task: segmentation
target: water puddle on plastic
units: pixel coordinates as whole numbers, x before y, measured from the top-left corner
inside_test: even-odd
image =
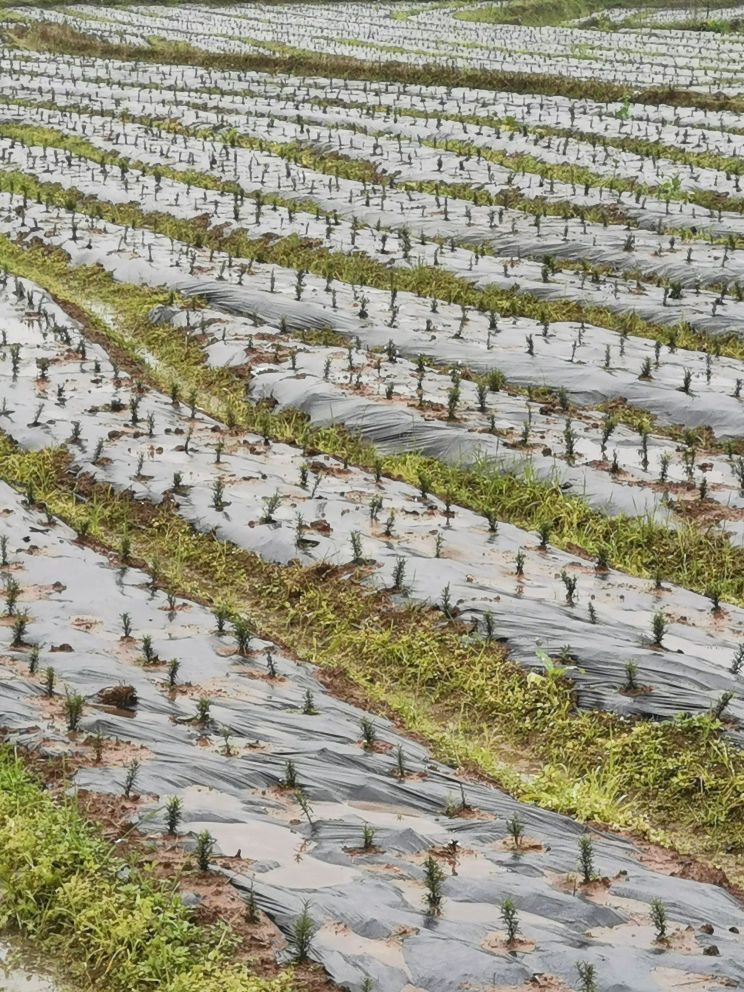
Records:
[[[0,992],[65,992],[65,987],[55,978],[49,975],[38,960],[32,949],[16,939],[0,935]]]

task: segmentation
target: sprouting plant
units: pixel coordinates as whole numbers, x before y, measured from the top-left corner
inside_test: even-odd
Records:
[[[397,777],[401,780],[405,779],[407,772],[405,761],[405,756],[401,745],[396,748],[396,767],[395,772]]]
[[[24,612],[16,614],[13,620],[12,631],[11,647],[20,647],[24,644],[23,639],[28,626],[29,618],[28,614]]]
[[[356,565],[361,565],[365,561],[363,553],[361,533],[357,531],[352,531],[350,537],[352,552],[352,563]]]
[[[277,677],[277,670],[273,655],[273,651],[271,648],[267,648],[266,652],[267,670],[269,676],[272,680]]]
[[[79,726],[83,711],[85,702],[85,697],[75,691],[66,690],[64,705],[64,712],[67,724],[68,731],[76,731]]]
[[[595,966],[590,962],[577,962],[576,966],[580,984],[578,992],[599,992],[596,980]]]
[[[285,772],[282,782],[283,787],[294,790],[298,788],[297,770],[294,762],[290,759],[286,761]]]
[[[227,726],[223,726],[220,730],[220,735],[222,736],[223,740],[222,754],[227,757],[230,757],[236,752],[230,741],[230,730]]]
[[[546,550],[549,538],[552,530],[551,525],[548,521],[542,521],[538,526],[538,534],[540,539],[539,550]]]
[[[691,391],[692,372],[688,369],[684,369],[683,374],[683,382],[680,390],[684,393],[689,395]]]
[[[720,612],[720,607],[721,591],[719,585],[711,585],[706,590],[706,596],[711,600],[711,612],[716,613]]]
[[[582,874],[582,879],[584,883],[589,883],[595,879],[595,874],[592,839],[588,833],[583,833],[579,836],[578,843],[578,851],[579,853],[578,866]]]
[[[453,615],[452,612],[452,605],[450,589],[450,583],[447,583],[442,590],[441,601],[441,609],[445,617],[451,619]]]
[[[524,825],[518,813],[515,813],[506,823],[507,830],[512,839],[513,844],[516,849],[520,849],[522,845],[522,840],[524,833]]]
[[[212,487],[212,491],[211,506],[218,512],[223,511],[225,507],[224,492],[224,482],[219,478],[214,480]]]
[[[625,677],[624,690],[629,692],[636,691],[638,687],[637,677],[638,667],[636,662],[632,660],[628,660],[624,665]]]
[[[166,804],[166,832],[171,835],[176,835],[180,821],[182,817],[183,803],[179,796],[174,795],[169,798]]]
[[[362,849],[365,851],[369,851],[373,849],[375,845],[375,828],[368,824],[364,824],[362,832]]]
[[[510,897],[506,897],[502,902],[501,907],[501,917],[507,933],[507,944],[512,946],[515,942],[519,932],[519,923],[518,914],[515,903]]]
[[[54,687],[56,679],[56,674],[54,668],[51,666],[47,666],[44,671],[45,687],[45,693],[47,697],[52,697],[54,693]]]
[[[36,674],[38,669],[40,650],[38,645],[34,644],[31,648],[29,654],[28,662],[29,674]]]
[[[264,510],[261,519],[261,523],[269,524],[275,522],[274,514],[275,514],[281,504],[282,498],[278,491],[273,493],[270,497],[266,498],[264,502]]]
[[[736,650],[729,670],[732,675],[739,675],[744,667],[744,642],[739,644]]]
[[[128,529],[125,527],[120,539],[120,557],[123,562],[126,563],[130,560],[131,554],[131,540]]]
[[[361,730],[363,743],[363,747],[367,750],[373,749],[377,738],[374,723],[366,716],[361,719]]]
[[[393,578],[392,591],[400,592],[404,589],[404,585],[406,565],[406,560],[402,556],[396,557],[393,573]]]
[[[242,617],[236,617],[233,621],[233,627],[236,640],[238,653],[242,656],[246,656],[249,650],[252,633],[250,624],[246,618]]]
[[[122,624],[122,638],[127,639],[131,636],[132,626],[130,614],[125,612],[120,615],[120,619]]]
[[[515,559],[515,569],[516,575],[520,577],[524,575],[525,553],[520,549],[517,553]]]
[[[428,911],[433,915],[439,915],[441,911],[443,892],[444,873],[439,863],[433,856],[429,855],[426,859],[423,866],[424,874],[424,884],[426,888],[426,903]]]
[[[170,688],[174,688],[177,683],[177,678],[180,666],[180,661],[174,657],[168,662],[167,673],[167,683]]]
[[[659,897],[653,897],[650,902],[650,914],[651,920],[656,932],[656,940],[661,941],[665,939],[667,932],[667,918],[665,905]]]
[[[209,831],[205,830],[196,835],[195,855],[199,871],[206,872],[209,870],[209,861],[214,849],[214,840]]]
[[[560,574],[561,579],[566,589],[566,600],[567,604],[573,606],[575,602],[575,594],[578,580],[576,576],[570,576],[564,568]]]
[[[99,727],[92,737],[92,741],[91,741],[94,754],[94,759],[96,764],[100,764],[102,760],[104,745],[104,737]]]
[[[195,719],[198,724],[205,725],[210,721],[210,708],[211,702],[209,698],[205,697],[200,697],[197,701]]]
[[[256,923],[259,918],[259,913],[255,895],[254,881],[252,878],[251,883],[245,902],[245,908],[246,918],[249,923]]]
[[[309,958],[312,948],[312,941],[315,931],[315,926],[309,912],[309,902],[305,901],[301,912],[291,925],[289,936],[289,942],[293,950],[294,959],[299,963],[306,962]]]
[[[712,717],[717,720],[721,719],[725,711],[734,697],[734,693],[728,690],[720,695],[713,706],[711,712]]]
[[[9,563],[8,552],[8,539],[7,535],[0,535],[0,567],[7,567]]]
[[[652,618],[652,633],[654,646],[661,647],[668,626],[666,617],[663,611],[657,611]]]
[[[146,664],[155,664],[158,660],[158,656],[153,646],[151,634],[144,634],[142,640],[142,652],[145,665]]]
[[[124,797],[128,799],[130,797],[136,781],[140,766],[140,762],[135,758],[126,767],[126,771],[123,790]]]
[[[8,577],[5,582],[5,603],[6,609],[5,611],[7,616],[13,616],[15,612],[15,608],[20,594],[20,586],[14,578]]]
[[[315,707],[313,692],[309,688],[305,690],[302,712],[305,715],[317,715],[318,711]]]

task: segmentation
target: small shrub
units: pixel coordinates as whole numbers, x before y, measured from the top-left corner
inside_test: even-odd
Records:
[[[197,835],[196,840],[195,855],[199,871],[206,872],[209,870],[209,861],[214,848],[214,840],[208,831],[204,830]]]
[[[507,936],[507,944],[512,945],[515,943],[520,929],[517,909],[513,901],[510,897],[506,897],[501,904],[501,917],[505,927]]]
[[[506,823],[507,830],[512,839],[515,848],[520,849],[522,845],[522,840],[524,833],[524,823],[516,812]]]
[[[424,882],[426,889],[426,903],[428,911],[433,915],[439,915],[441,912],[441,908],[443,896],[443,891],[444,874],[439,863],[433,856],[429,855],[424,863]]]
[[[299,963],[306,962],[309,958],[312,948],[312,939],[316,929],[309,912],[309,902],[305,901],[301,912],[290,927],[289,942],[293,950],[294,959]]]
[[[665,939],[667,934],[667,918],[665,905],[660,898],[656,897],[651,899],[650,904],[650,913],[651,921],[655,929],[657,942]]]
[[[68,731],[75,731],[78,729],[84,708],[85,701],[85,697],[74,691],[67,690],[64,703],[64,712],[67,724]]]
[[[173,835],[177,834],[178,826],[182,818],[183,803],[180,797],[174,795],[169,798],[166,804],[166,830],[168,834]]]
[[[582,875],[582,879],[584,883],[589,883],[595,879],[595,873],[593,855],[593,843],[591,838],[588,833],[584,833],[579,836],[578,843],[579,858],[578,865]]]

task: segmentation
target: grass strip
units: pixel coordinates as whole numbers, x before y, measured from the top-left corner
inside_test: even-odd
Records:
[[[231,961],[237,938],[226,928],[206,928],[195,924],[173,889],[134,864],[127,864],[81,815],[73,799],[58,802],[24,767],[18,756],[7,746],[0,749],[0,928],[11,928],[31,940],[63,966],[65,973],[100,992],[249,992],[290,992],[293,985],[289,971],[270,981],[251,975],[247,967]]]

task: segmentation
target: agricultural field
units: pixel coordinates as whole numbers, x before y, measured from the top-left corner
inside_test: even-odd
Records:
[[[0,991],[144,992],[713,992],[744,987],[744,14],[742,4],[612,4],[599,0],[420,3],[0,4]]]

